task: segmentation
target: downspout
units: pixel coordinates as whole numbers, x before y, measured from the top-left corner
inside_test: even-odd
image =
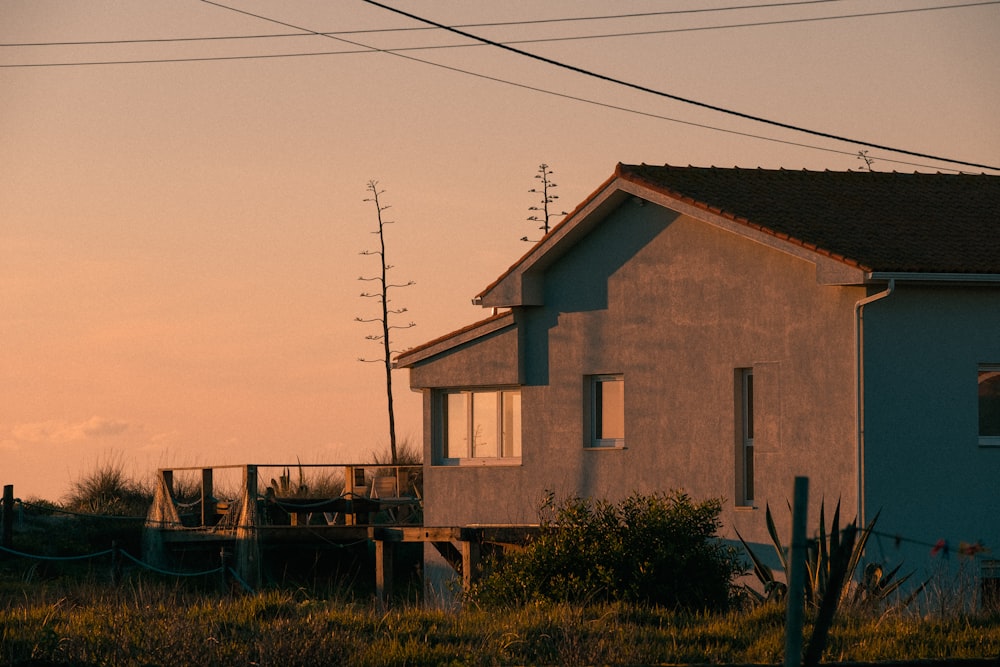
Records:
[[[863,308],[869,304],[888,297],[895,291],[895,278],[890,278],[886,289],[862,299],[855,304],[855,340],[856,382],[855,386],[856,396],[856,440],[857,462],[857,525],[866,526],[864,486],[865,456],[865,429],[863,413],[863,373],[862,334]]]

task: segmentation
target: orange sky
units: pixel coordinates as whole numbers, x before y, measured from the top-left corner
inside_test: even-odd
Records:
[[[602,82],[486,46],[400,52],[407,56],[518,83],[519,87],[384,53],[82,66],[7,67],[20,64],[179,59],[360,49],[322,37],[9,47],[13,44],[296,33],[290,25],[321,32],[415,27],[415,23],[360,2],[233,2],[230,6],[289,24],[281,25],[204,2],[72,2],[68,0],[6,0],[0,6],[0,246],[0,483],[14,484],[17,496],[59,499],[71,481],[110,459],[143,476],[159,466],[243,463],[360,461],[388,445],[381,369],[356,360],[380,352],[354,317],[374,315],[374,303],[359,296],[378,264],[359,253],[373,245],[374,210],[364,201],[368,179],[379,179],[390,208],[387,242],[396,277],[417,282],[395,297],[417,326],[398,334],[397,349],[419,344],[483,317],[469,300],[523,253],[538,163],[552,165],[561,206],[570,210],[608,177],[617,161],[772,168],[857,169],[862,147],[765,126]],[[977,7],[826,21],[522,44],[519,48],[662,91],[813,129],[914,151],[991,165],[1000,163],[1000,4]],[[839,0],[774,8],[596,21],[467,28],[500,41],[701,27],[961,4],[952,0]],[[442,1],[391,3],[449,25],[732,6],[737,1],[480,3]],[[430,30],[343,34],[343,38],[384,49],[462,43],[462,39]],[[419,400],[397,374],[398,434],[415,442],[420,434]],[[878,170],[948,170],[950,164],[869,149]],[[809,145],[805,147],[706,129],[690,123]]]

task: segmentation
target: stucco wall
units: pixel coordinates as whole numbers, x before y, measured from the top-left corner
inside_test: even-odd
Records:
[[[733,525],[752,540],[766,541],[762,507],[769,501],[780,523],[785,524],[794,475],[810,475],[814,507],[824,495],[830,504],[840,497],[847,508],[855,507],[854,350],[853,305],[864,294],[861,289],[818,285],[812,264],[650,204],[630,200],[545,273],[545,306],[518,312],[525,385],[522,390],[523,456],[520,467],[436,468],[428,469],[425,521],[436,525],[536,520],[537,503],[546,490],[618,498],[631,493],[683,489],[696,498],[726,497],[725,521],[729,536]],[[585,449],[586,375],[623,372],[625,378],[626,448],[621,450]],[[758,393],[757,510],[736,509],[736,368],[754,367]]]
[[[1000,448],[979,447],[977,368],[980,363],[1000,363],[1000,288],[917,287],[901,282],[891,296],[866,307],[864,318],[865,493],[868,516],[881,511],[877,528],[891,537],[881,537],[874,546],[891,561],[905,560],[907,569],[934,569],[944,554],[931,558],[929,546],[946,539],[953,562],[960,560],[955,553],[960,543],[981,540],[997,554],[1000,538]]]

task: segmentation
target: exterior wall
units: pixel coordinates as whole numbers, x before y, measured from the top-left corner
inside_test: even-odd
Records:
[[[950,546],[952,564],[962,561],[954,552],[962,541],[972,543],[979,540],[993,549],[993,559],[1000,541],[1000,448],[978,446],[977,366],[982,363],[1000,363],[1000,287],[916,287],[902,282],[891,296],[867,306],[864,313],[864,442],[866,514],[870,517],[881,511],[876,528],[883,536],[875,542],[877,553],[891,563],[905,561],[903,570],[934,570],[943,564],[943,553],[932,559],[929,546],[945,539]]]
[[[521,332],[523,455],[520,467],[427,467],[425,520],[429,525],[537,521],[536,509],[546,490],[616,499],[634,492],[684,490],[696,499],[725,497],[724,533],[733,537],[733,526],[751,541],[767,542],[762,508],[768,502],[786,536],[793,476],[809,475],[814,508],[824,496],[830,504],[840,497],[846,509],[856,506],[854,303],[865,295],[864,289],[817,285],[815,265],[659,207],[630,199],[546,272],[543,307],[518,309],[517,318]],[[625,380],[625,449],[586,450],[587,375],[622,372]],[[735,507],[737,450],[736,368],[755,368],[757,437],[755,450],[757,509]],[[425,396],[425,441],[430,455],[430,393]]]

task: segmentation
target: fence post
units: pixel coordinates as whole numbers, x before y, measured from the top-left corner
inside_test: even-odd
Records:
[[[2,535],[0,535],[0,542],[2,542],[2,546],[9,549],[13,547],[13,530],[14,508],[14,489],[13,485],[5,485],[3,489],[2,512]]]
[[[806,538],[809,478],[805,477],[795,477],[794,484],[792,519],[792,538],[789,559],[789,570],[786,574],[788,579],[786,629],[784,667],[801,666],[802,658],[805,572],[806,552]]]
[[[112,585],[116,587],[120,584],[121,564],[118,544],[116,540],[112,540],[111,547],[111,577]]]
[[[224,546],[220,550],[220,578],[221,588],[223,591],[227,589],[229,584],[229,575],[228,570],[229,566],[228,561],[228,555]]]

